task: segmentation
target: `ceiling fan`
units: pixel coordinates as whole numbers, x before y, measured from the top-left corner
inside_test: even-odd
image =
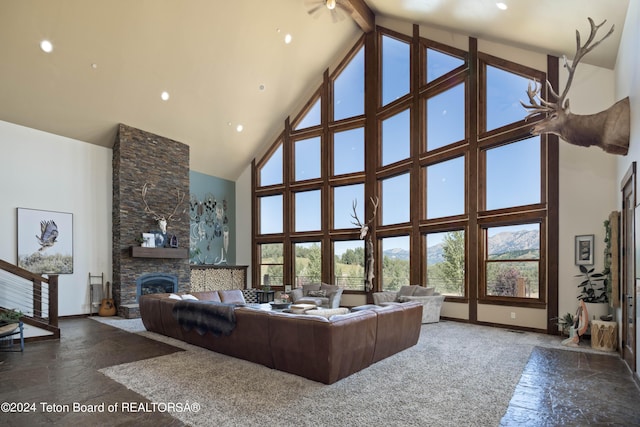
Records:
[[[334,23],[344,19],[346,17],[350,16],[353,10],[348,0],[306,0],[305,3],[308,9],[309,14],[316,18],[327,11],[331,14],[332,19]]]

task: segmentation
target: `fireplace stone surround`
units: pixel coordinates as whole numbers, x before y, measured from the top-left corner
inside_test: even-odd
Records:
[[[137,300],[138,292],[136,281],[139,277],[150,274],[171,274],[177,278],[177,292],[188,292],[190,288],[190,268],[188,258],[133,257],[129,248],[140,244],[135,241],[142,233],[158,229],[156,222],[151,214],[146,214],[141,192],[145,183],[150,184],[145,198],[151,209],[161,215],[169,216],[178,202],[176,191],[186,194],[184,204],[177,209],[173,219],[168,224],[167,233],[176,235],[181,247],[189,244],[189,219],[187,207],[189,196],[189,147],[185,144],[140,130],[120,123],[113,149],[113,209],[112,213],[113,235],[113,297],[119,316],[127,318],[139,317]]]

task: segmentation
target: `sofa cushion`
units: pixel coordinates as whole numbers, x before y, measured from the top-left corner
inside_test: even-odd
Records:
[[[210,301],[221,302],[220,299],[219,295],[217,291],[201,291],[199,292],[193,292],[192,295],[196,297],[200,300],[206,301]]]
[[[221,301],[221,302],[229,304],[245,304],[244,296],[239,288],[234,290],[222,290],[218,291]]]
[[[308,310],[303,314],[309,315],[313,315],[320,316],[324,317],[328,319],[333,316],[336,315],[346,314],[350,312],[348,308],[336,308],[334,309],[316,309]]]

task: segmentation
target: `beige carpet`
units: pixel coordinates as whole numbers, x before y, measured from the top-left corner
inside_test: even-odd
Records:
[[[332,385],[326,385],[189,345],[154,333],[144,331],[139,320],[95,319],[115,326],[175,345],[187,351],[102,369],[104,374],[154,402],[190,404],[197,403],[199,411],[174,411],[172,415],[190,425],[199,426],[294,426],[497,426],[505,412],[533,346],[560,347],[560,338],[540,334],[516,332],[494,328],[450,322],[423,325],[419,342],[416,346],[390,357]]]

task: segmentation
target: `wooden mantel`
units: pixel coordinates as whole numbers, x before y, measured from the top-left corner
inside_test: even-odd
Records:
[[[152,248],[137,246],[130,246],[130,256],[140,258],[157,258],[180,259],[185,259],[189,256],[187,248]]]

